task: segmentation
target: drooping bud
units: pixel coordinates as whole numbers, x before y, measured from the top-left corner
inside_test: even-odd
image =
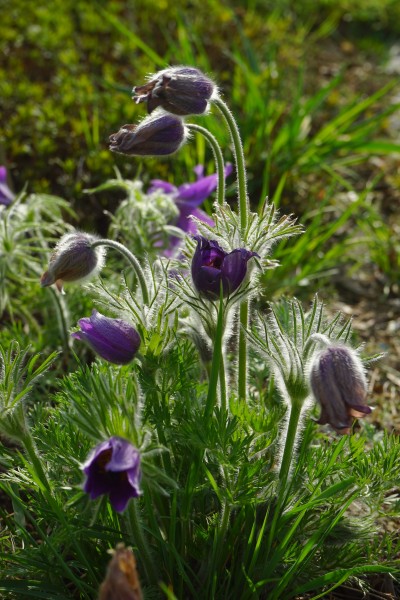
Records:
[[[165,110],[171,113],[182,116],[205,113],[212,95],[218,91],[214,82],[196,68],[183,66],[178,66],[165,69],[150,77],[150,81],[146,84],[142,86],[137,86],[133,88],[134,98],[136,103],[146,102],[149,114],[158,107],[162,107]]]
[[[321,408],[321,413],[317,423],[322,424],[328,423],[339,433],[349,435],[354,418],[361,418],[371,413],[371,408],[366,405],[367,385],[362,363],[355,351],[345,345],[331,345],[326,348],[312,361],[310,369],[310,382],[313,393]]]
[[[127,440],[114,436],[108,440],[100,443],[93,449],[82,468],[86,478],[83,489],[93,500],[102,495],[108,494],[110,502],[114,509],[119,512],[124,512],[130,498],[136,498],[141,494],[140,489],[141,470],[140,465],[140,452]]]
[[[187,135],[187,131],[181,119],[165,113],[159,113],[156,115],[147,117],[137,125],[131,124],[124,125],[118,132],[110,136],[110,150],[121,154],[143,156],[157,156],[170,155],[177,151],[184,142]]]
[[[54,250],[50,258],[48,270],[41,276],[41,286],[46,287],[55,283],[58,289],[63,292],[63,282],[74,282],[82,280],[99,272],[103,266],[104,262],[105,252],[104,248],[92,248],[92,244],[97,239],[95,236],[85,233],[77,232],[64,235],[60,240]]]
[[[194,237],[198,244],[192,260],[191,272],[193,281],[196,288],[199,293],[209,299],[218,299],[220,295],[221,284],[224,298],[238,289],[245,277],[247,272],[247,264],[249,259],[258,255],[255,253],[242,248],[236,249],[229,253],[225,252],[215,240],[208,240],[200,235]]]
[[[134,327],[122,319],[107,317],[94,310],[89,318],[83,318],[78,321],[81,330],[71,334],[73,338],[86,342],[92,349],[96,353],[102,358],[110,363],[124,365],[132,361],[136,354],[140,346],[141,340],[139,334]]]

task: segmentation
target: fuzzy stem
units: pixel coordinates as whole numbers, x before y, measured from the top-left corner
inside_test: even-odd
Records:
[[[205,409],[204,418],[207,423],[213,411],[217,398],[217,387],[220,370],[222,351],[222,345],[224,329],[224,309],[222,284],[221,286],[220,300],[219,304],[216,330],[215,332],[214,347],[212,363]]]
[[[216,164],[216,169],[218,181],[217,196],[217,202],[221,205],[223,205],[225,198],[225,184],[224,161],[222,151],[220,146],[217,140],[213,134],[212,134],[205,128],[196,124],[188,124],[187,126],[189,130],[195,131],[201,134],[206,138],[210,145],[213,153]]]
[[[221,349],[221,355],[219,371],[220,393],[220,397],[221,409],[226,412],[227,409],[227,390],[226,377],[224,359],[223,352]]]
[[[225,102],[218,96],[213,101],[223,115],[228,126],[233,144],[237,175],[240,224],[242,229],[242,236],[245,233],[248,221],[249,211],[249,204],[247,194],[247,180],[243,148],[239,130],[233,115]]]
[[[151,557],[151,555],[146,542],[142,526],[140,521],[140,517],[138,507],[138,502],[135,498],[130,504],[128,511],[128,520],[133,540],[138,549],[138,555],[144,566],[150,583],[156,585],[158,584],[159,578]]]
[[[279,473],[280,489],[284,491],[287,483],[294,451],[300,417],[302,409],[302,402],[292,402],[290,412],[289,420],[287,429],[284,450]]]
[[[238,352],[238,395],[241,400],[246,401],[247,393],[247,340],[246,333],[248,329],[249,311],[249,304],[247,300],[240,305],[239,313],[240,319],[240,323],[238,335],[239,335]]]
[[[100,246],[107,246],[115,249],[119,251],[128,260],[135,271],[142,291],[143,300],[146,305],[150,304],[149,303],[149,294],[144,273],[136,257],[122,244],[116,241],[108,239],[100,239],[95,241],[91,244],[92,248]]]
[[[291,405],[288,426],[285,433],[284,449],[279,474],[279,483],[277,501],[274,511],[273,517],[269,534],[269,541],[268,545],[270,550],[272,549],[275,533],[279,518],[281,515],[287,490],[287,486],[295,445],[302,408],[302,402],[292,402]]]
[[[247,179],[243,147],[238,127],[234,117],[226,103],[219,96],[213,101],[224,117],[229,129],[233,145],[237,175],[238,191],[238,199],[239,217],[243,240],[245,238],[249,215],[249,203],[247,193]],[[239,349],[238,362],[238,395],[244,401],[246,401],[247,393],[247,343],[246,332],[248,328],[249,312],[249,308],[248,301],[244,301],[240,307]]]

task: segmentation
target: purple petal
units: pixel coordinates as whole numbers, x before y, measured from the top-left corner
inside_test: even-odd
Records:
[[[164,193],[169,194],[173,194],[177,192],[177,187],[172,184],[166,181],[161,180],[157,179],[154,179],[150,181],[151,185],[147,192],[149,194],[161,189]]]
[[[137,449],[129,442],[123,438],[113,437],[111,440],[113,452],[111,459],[107,464],[105,468],[108,471],[118,472],[130,469],[139,469],[140,461],[140,455]]]
[[[257,255],[256,254],[245,249],[235,249],[225,257],[223,264],[221,268],[223,281],[230,293],[234,292],[241,284],[247,272],[247,263],[250,258]]]

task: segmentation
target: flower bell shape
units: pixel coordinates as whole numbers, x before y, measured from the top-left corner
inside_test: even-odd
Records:
[[[111,135],[109,139],[110,143],[110,150],[117,153],[135,156],[158,156],[169,155],[175,153],[185,141],[187,134],[187,130],[181,119],[172,115],[163,112],[147,117],[137,125],[129,124],[125,125],[116,133]]]
[[[339,434],[349,434],[354,418],[361,418],[371,413],[371,408],[366,405],[367,385],[362,363],[354,350],[343,345],[331,345],[326,348],[312,361],[310,369],[310,382],[313,393],[321,408],[321,413],[317,423],[322,424],[329,423]]]
[[[89,494],[92,500],[107,493],[111,504],[117,512],[124,512],[130,498],[136,498],[141,494],[140,487],[141,474],[140,463],[140,453],[130,442],[122,438],[115,436],[108,440],[100,443],[91,452],[82,468],[86,478],[83,488],[85,492]]]
[[[75,232],[63,236],[58,243],[53,252],[50,258],[48,269],[41,277],[41,286],[46,287],[55,283],[59,291],[63,292],[63,283],[80,281],[94,275],[100,271],[103,266],[105,253],[104,248],[92,248],[92,243],[97,239],[96,237],[85,233]]]
[[[73,338],[86,342],[96,354],[105,360],[113,364],[124,365],[132,361],[140,347],[141,339],[139,334],[134,327],[122,319],[107,317],[93,309],[92,315],[87,318],[83,318],[78,321],[81,330],[71,334]]]
[[[219,299],[220,295],[221,285],[224,298],[238,289],[245,277],[247,272],[247,264],[249,259],[258,255],[255,253],[242,248],[236,249],[229,253],[225,252],[215,240],[209,240],[201,236],[195,236],[194,238],[197,242],[197,247],[192,260],[191,270],[193,282],[199,294],[211,300]]]
[[[213,95],[217,93],[217,88],[213,81],[196,68],[184,66],[178,66],[165,69],[150,77],[150,81],[146,84],[141,86],[137,86],[133,88],[134,98],[136,103],[146,102],[148,112],[152,113],[156,108],[161,107],[166,111],[180,116],[204,114],[207,111],[209,102]]]
[[[7,184],[7,171],[4,166],[0,166],[0,205],[8,206],[12,201],[14,199],[14,195]]]

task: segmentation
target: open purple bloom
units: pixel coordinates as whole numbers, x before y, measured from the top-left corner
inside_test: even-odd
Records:
[[[130,442],[122,438],[114,436],[108,440],[100,443],[91,452],[82,468],[86,478],[83,489],[89,494],[92,500],[107,493],[111,504],[116,511],[120,512],[124,511],[130,498],[134,498],[140,496],[140,481],[141,477],[140,462],[140,453]]]
[[[209,78],[196,68],[184,66],[171,67],[161,71],[150,77],[150,81],[146,84],[141,86],[137,86],[133,88],[136,103],[146,102],[148,112],[150,113],[157,108],[161,107],[168,112],[182,116],[193,114],[202,114],[207,111],[209,101],[216,90],[216,86]]]
[[[321,408],[321,413],[317,423],[322,424],[329,423],[338,433],[349,434],[354,418],[361,418],[371,413],[371,408],[366,405],[367,385],[362,364],[356,353],[351,349],[343,345],[333,345],[328,347],[315,358],[311,365],[310,374],[310,382],[313,393]]]
[[[7,171],[4,166],[0,166],[0,205],[8,206],[12,201],[14,199],[14,195],[7,184]]]
[[[139,335],[134,327],[122,319],[106,317],[94,309],[90,318],[83,318],[78,321],[81,331],[70,334],[76,339],[86,342],[92,349],[96,353],[102,358],[111,363],[123,365],[132,361],[140,346],[141,340]]]
[[[177,151],[184,142],[186,138],[186,129],[181,118],[165,113],[154,115],[147,117],[137,125],[131,124],[123,125],[117,133],[111,135],[109,139],[110,143],[110,150],[115,152],[129,155],[146,156],[157,156],[170,155]]]
[[[92,244],[97,238],[89,234],[78,232],[66,234],[61,237],[50,258],[48,270],[44,272],[41,278],[41,286],[46,287],[55,283],[57,288],[62,292],[64,282],[75,282],[94,275],[102,268],[104,261],[104,249],[99,247],[93,248]]]
[[[192,215],[210,226],[214,226],[214,221],[205,212],[198,208],[204,201],[216,188],[218,184],[218,178],[216,173],[203,177],[204,169],[203,165],[197,165],[194,170],[197,177],[197,181],[192,183],[185,183],[178,187],[166,181],[156,179],[151,181],[151,186],[148,191],[148,194],[161,189],[164,193],[173,195],[174,200],[179,211],[178,219],[174,225],[188,234],[193,235],[197,234],[197,228],[196,223],[191,219]],[[168,256],[172,256],[176,247],[180,244],[181,239],[175,236],[170,239],[170,248],[164,253]],[[230,175],[232,171],[232,164],[226,164],[224,172],[226,177]]]
[[[237,290],[245,277],[247,272],[247,264],[249,259],[258,255],[255,253],[242,248],[236,249],[229,253],[223,250],[215,240],[208,240],[201,236],[194,236],[197,243],[197,247],[192,260],[191,272],[193,281],[196,288],[199,293],[209,299],[219,299],[221,284],[224,298]]]

